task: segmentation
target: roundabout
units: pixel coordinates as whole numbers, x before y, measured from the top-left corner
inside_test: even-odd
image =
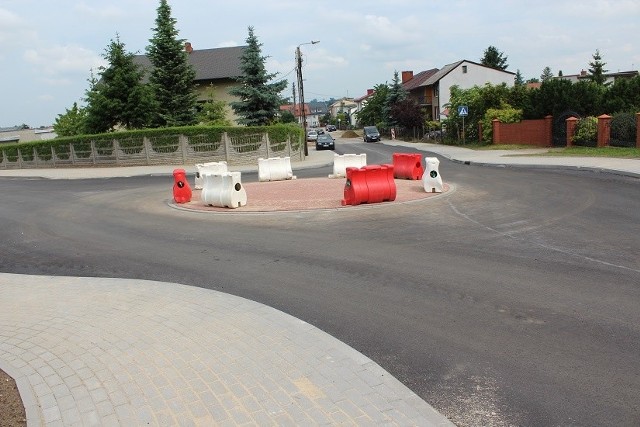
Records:
[[[236,213],[256,213],[343,209],[368,208],[387,206],[428,199],[448,193],[451,189],[450,184],[444,184],[444,193],[426,193],[421,180],[394,180],[397,189],[395,201],[377,203],[341,206],[345,184],[345,179],[314,178],[264,182],[250,182],[243,185],[247,194],[247,205],[236,208],[216,207],[204,204],[200,198],[201,190],[193,190],[191,201],[184,203],[176,203],[172,199],[170,205],[177,208],[194,211]]]

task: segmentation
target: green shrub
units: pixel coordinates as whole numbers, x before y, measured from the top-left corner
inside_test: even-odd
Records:
[[[144,137],[129,137],[131,138],[118,139],[118,144],[122,152],[126,154],[138,154],[143,152],[144,148]]]
[[[576,125],[575,133],[573,139],[574,145],[589,146],[597,146],[597,118],[592,116],[588,116],[579,120]]]
[[[613,115],[611,122],[611,135],[610,145],[621,147],[635,147],[636,141],[636,131],[637,133],[636,116],[634,112],[621,112]]]
[[[523,116],[523,110],[512,108],[505,104],[503,109],[493,109],[491,108],[487,110],[482,121],[482,141],[489,143],[492,143],[493,126],[492,121],[497,118],[502,123],[517,123],[521,121]]]

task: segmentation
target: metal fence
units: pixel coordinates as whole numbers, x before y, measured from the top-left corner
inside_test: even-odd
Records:
[[[134,166],[176,164],[191,164],[215,161],[225,161],[230,165],[239,165],[256,163],[259,158],[282,157],[304,160],[303,141],[293,141],[289,138],[283,142],[270,142],[268,134],[255,134],[230,137],[225,131],[218,141],[207,135],[165,135],[153,137],[104,138],[62,145],[42,145],[26,149],[8,150],[0,148],[2,155],[0,165],[1,169],[49,168],[115,166]]]
[[[636,115],[632,113],[619,113],[613,115],[610,125],[610,145],[616,147],[636,147],[638,127]]]

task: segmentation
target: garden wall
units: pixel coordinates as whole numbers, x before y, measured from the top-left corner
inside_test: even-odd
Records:
[[[544,147],[548,147],[552,146],[552,117],[548,116],[543,119],[537,120],[523,120],[517,123],[502,123],[496,119],[492,120],[493,132],[493,144],[520,144]]]
[[[48,145],[0,147],[0,169],[45,168],[111,166],[137,166],[171,164],[191,164],[216,161],[225,161],[230,165],[257,163],[258,158],[281,157],[304,160],[303,141],[291,141],[290,136],[283,142],[271,142],[267,133],[231,136],[224,132],[219,139],[206,135],[163,135],[148,137],[103,137],[81,142],[73,142],[66,144],[52,144]]]

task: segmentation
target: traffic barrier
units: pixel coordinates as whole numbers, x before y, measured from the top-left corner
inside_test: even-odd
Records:
[[[394,166],[389,163],[384,165],[371,165],[360,168],[348,167],[346,170],[346,181],[344,189],[344,198],[341,202],[342,206],[349,205],[358,205],[362,203],[377,203],[385,201],[393,201],[396,197],[396,188],[393,173]]]
[[[351,167],[360,168],[366,166],[366,152],[361,154],[348,154],[340,155],[336,154],[334,155],[333,170],[333,174],[328,176],[330,178],[341,178],[346,177],[346,168]]]
[[[221,161],[219,162],[211,162],[199,164],[195,165],[197,169],[195,179],[195,189],[202,189],[203,185],[202,174],[207,173],[219,174],[228,171],[227,162],[225,161]]]
[[[173,190],[173,195],[175,203],[187,203],[191,201],[192,191],[189,185],[186,177],[186,173],[184,169],[174,169],[173,172],[174,181]]]
[[[202,175],[203,181],[203,187],[201,195],[202,202],[208,205],[219,207],[235,208],[247,205],[247,196],[246,191],[241,183],[241,172],[223,172],[219,174],[212,174],[206,173]]]
[[[296,178],[293,174],[290,159],[290,157],[286,157],[282,158],[278,157],[263,159],[265,158],[258,158],[258,168],[259,180],[260,182],[269,181],[274,181],[296,179]]]
[[[434,157],[425,157],[426,169],[423,178],[423,185],[426,192],[435,193],[441,193],[443,190],[443,184],[442,179],[439,172],[439,162],[438,158]]]
[[[403,179],[418,180],[422,178],[424,171],[421,159],[421,155],[417,153],[416,154],[408,153],[395,153],[391,156],[393,157],[394,175],[395,178]]]

